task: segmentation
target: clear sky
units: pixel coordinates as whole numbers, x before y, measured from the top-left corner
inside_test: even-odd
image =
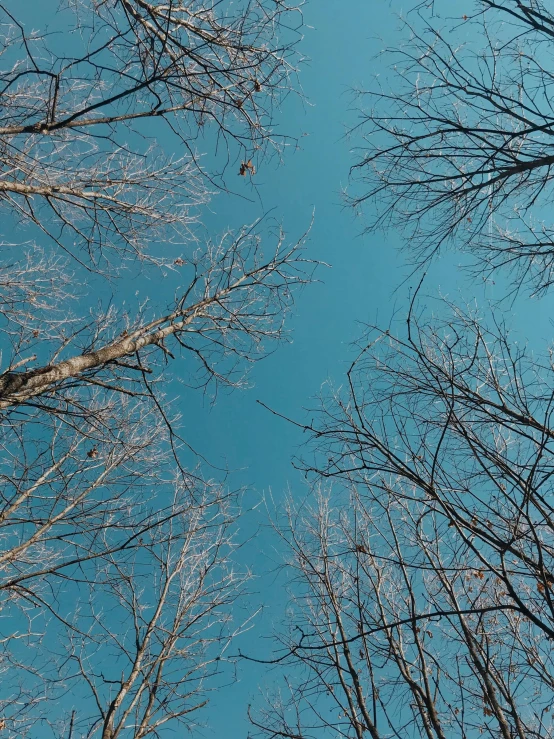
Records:
[[[304,420],[314,397],[329,378],[339,385],[352,355],[351,342],[362,333],[364,322],[380,320],[387,324],[395,310],[402,314],[412,281],[399,286],[409,272],[398,249],[402,239],[396,234],[361,235],[364,225],[344,204],[340,190],[347,185],[349,167],[353,161],[350,150],[360,139],[345,137],[346,129],[357,121],[350,87],[369,86],[374,76],[383,70],[379,49],[394,42],[400,4],[380,0],[310,0],[304,7],[306,31],[299,50],[307,59],[300,72],[306,102],[291,97],[277,116],[278,129],[299,136],[299,149],[286,151],[283,163],[271,162],[255,174],[256,191],[244,177],[229,183],[246,198],[221,194],[215,198],[204,221],[210,233],[250,222],[270,209],[293,242],[307,229],[314,211],[315,219],[308,243],[308,256],[333,265],[318,271],[319,282],[305,289],[298,297],[290,323],[291,341],[254,368],[251,375],[252,390],[221,394],[212,408],[208,398],[172,385],[171,392],[180,393],[179,405],[187,439],[213,462],[234,469],[229,481],[232,486],[248,485],[247,503],[252,505],[270,492],[277,507],[289,488],[293,495],[305,495],[308,489],[290,464],[303,439],[298,430],[261,408],[258,399],[284,415]],[[269,570],[280,561],[272,538],[262,526],[264,515],[261,509],[245,517],[244,538],[255,535],[239,555],[257,574],[250,607],[263,604],[267,609],[240,647],[256,655],[270,654],[269,636],[286,600],[281,580]],[[239,663],[237,683],[213,698],[205,718],[211,724],[205,736],[243,739],[249,734],[245,710],[260,688],[270,688],[278,673]],[[529,302],[512,318],[522,337],[538,345],[551,335],[551,298]],[[456,257],[449,256],[433,267],[426,283],[428,294],[455,294],[462,283]],[[472,286],[468,280],[463,285],[464,297],[494,298],[495,286]],[[138,289],[155,301],[163,298],[163,290],[151,280],[139,283]],[[40,14],[41,1],[27,1]]]
[[[252,377],[255,387],[250,392],[221,397],[209,413],[195,405],[193,424],[203,447],[210,450],[211,458],[225,455],[230,466],[245,469],[239,477],[261,495],[270,490],[277,507],[289,485],[293,495],[306,495],[305,485],[290,463],[291,454],[298,452],[303,437],[295,428],[268,413],[256,403],[257,398],[283,414],[304,420],[308,417],[302,409],[314,404],[311,400],[328,378],[340,385],[351,354],[350,343],[361,334],[364,322],[379,320],[386,324],[396,310],[402,316],[412,279],[398,288],[409,272],[398,249],[402,238],[394,233],[361,235],[364,224],[344,206],[340,189],[347,185],[352,147],[360,143],[358,137],[345,138],[345,131],[357,121],[351,87],[369,87],[376,75],[384,72],[384,59],[377,54],[384,46],[395,44],[400,4],[385,2],[313,0],[303,8],[307,27],[301,49],[309,60],[302,68],[301,79],[307,102],[303,107],[295,100],[285,107],[279,120],[281,129],[308,134],[300,139],[300,150],[286,154],[282,167],[262,169],[256,177],[264,207],[274,209],[291,238],[303,232],[315,208],[315,219],[309,242],[309,255],[333,265],[318,272],[321,283],[306,289],[298,298],[295,314],[289,325],[293,340],[255,368]],[[246,737],[249,731],[244,712],[247,703],[255,699],[258,688],[269,689],[279,677],[278,671],[239,665],[239,683],[213,701],[208,736]],[[280,560],[269,534],[263,530],[245,550],[244,557],[253,562],[259,576],[257,598],[266,605],[266,615],[248,637],[251,653],[268,655],[271,645],[265,638],[279,614],[285,596],[279,580],[267,570]],[[459,256],[449,254],[431,269],[425,284],[428,295],[464,296],[467,302],[476,297],[483,306],[501,294],[502,286],[474,284],[457,270]],[[517,330],[519,339],[539,348],[552,337],[551,297],[540,301],[524,300],[513,306],[508,322]],[[214,204],[216,222],[226,223],[229,217],[249,219],[250,209],[221,196]]]
[[[384,60],[377,52],[395,42],[401,5],[387,2],[312,0],[303,8],[307,27],[301,50],[308,59],[300,75],[307,103],[290,100],[278,120],[280,129],[302,134],[299,150],[287,152],[282,166],[262,168],[255,178],[263,205],[240,203],[223,195],[214,201],[213,227],[248,221],[270,207],[293,239],[304,231],[315,209],[315,219],[309,242],[309,255],[333,266],[317,272],[321,282],[306,289],[297,300],[295,313],[289,324],[292,342],[255,367],[251,377],[255,387],[247,392],[221,396],[212,411],[203,406],[198,395],[187,400],[187,414],[197,442],[214,461],[223,456],[231,467],[244,470],[233,478],[252,486],[252,500],[270,491],[277,507],[289,487],[293,495],[303,496],[308,492],[299,474],[291,466],[291,455],[301,451],[302,434],[290,425],[273,416],[256,403],[257,398],[286,416],[307,420],[305,409],[314,405],[313,398],[328,379],[339,385],[352,355],[351,342],[362,333],[365,321],[388,322],[395,311],[402,315],[413,279],[398,287],[410,272],[398,250],[402,238],[394,233],[361,235],[364,225],[344,204],[340,190],[347,185],[352,147],[360,143],[358,137],[346,138],[345,131],[357,121],[351,87],[370,87],[375,75],[384,72]],[[263,528],[242,554],[258,574],[256,599],[265,605],[266,613],[241,646],[254,654],[268,656],[271,647],[267,637],[286,597],[280,580],[268,570],[279,562],[279,553],[273,551],[274,541]],[[246,705],[278,680],[279,671],[239,664],[239,683],[213,699],[208,737],[247,737]],[[495,298],[501,286],[474,284],[456,269],[460,256],[448,255],[432,268],[425,282],[429,296],[463,294],[465,301],[477,297],[482,305]],[[539,301],[526,301],[523,312],[515,305],[510,321],[520,332],[520,338],[539,346],[552,335],[550,298]],[[248,533],[254,526],[252,516],[245,522]]]

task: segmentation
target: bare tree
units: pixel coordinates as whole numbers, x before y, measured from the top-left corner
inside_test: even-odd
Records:
[[[322,411],[306,429],[315,443],[314,458],[303,466],[316,480],[316,496],[303,504],[289,505],[288,523],[280,528],[291,550],[292,590],[288,631],[280,636],[281,649],[272,660],[288,673],[283,690],[272,695],[266,711],[251,716],[261,735],[272,737],[437,737],[486,735],[506,739],[552,735],[553,666],[551,645],[554,636],[552,527],[553,407],[551,355],[537,358],[510,340],[503,325],[485,326],[476,314],[455,309],[449,320],[428,320],[413,307],[405,333],[374,332],[349,371],[346,387],[325,400]]]
[[[285,139],[272,131],[272,110],[291,89],[301,17],[297,9],[272,0],[249,0],[235,4],[171,0],[167,3],[133,0],[103,2],[75,0],[58,10],[56,25],[49,31],[36,31],[18,19],[16,10],[4,3],[0,5],[0,110],[3,124],[0,128],[0,194],[5,210],[52,238],[60,247],[97,269],[113,258],[109,252],[142,254],[149,242],[184,239],[194,218],[191,207],[206,201],[208,184],[216,182],[227,161],[260,159],[269,147],[278,148]],[[206,128],[211,167],[204,168],[195,141]],[[155,138],[170,142],[165,148],[155,144]],[[224,162],[212,156],[219,149]]]
[[[49,427],[39,415],[40,429],[33,429],[28,417],[15,434],[3,433],[0,606],[2,610],[1,690],[0,703],[2,726],[12,736],[107,737],[157,735],[162,727],[198,723],[192,714],[207,703],[208,693],[223,681],[226,644],[240,627],[234,606],[247,577],[232,564],[233,537],[232,526],[237,509],[232,496],[218,486],[191,475],[176,475],[166,430],[159,415],[121,406],[120,398],[87,403],[91,422],[77,431],[56,419]]]
[[[178,266],[189,281],[165,315],[149,318],[147,305],[136,317],[109,312],[84,325],[81,319],[66,320],[65,286],[72,280],[46,279],[49,267],[59,273],[59,263],[36,260],[42,281],[35,282],[33,265],[5,277],[3,327],[9,366],[1,375],[0,470],[2,485],[0,512],[0,605],[3,617],[1,719],[14,736],[32,736],[39,725],[44,736],[144,737],[179,722],[196,723],[190,714],[207,704],[206,692],[228,676],[223,653],[230,638],[241,628],[232,609],[246,579],[230,561],[237,498],[201,475],[179,430],[179,419],[163,396],[164,365],[181,353],[182,375],[201,387],[211,383],[241,386],[248,364],[264,356],[269,344],[282,338],[283,322],[296,287],[310,279],[298,245],[285,247],[283,233],[276,233],[274,250],[264,260],[260,235],[254,226],[223,237]]]
[[[500,268],[506,269],[517,287],[527,283],[533,291],[542,292],[551,287],[553,271],[553,232],[548,210],[552,192],[552,135],[554,122],[550,100],[554,75],[550,51],[554,36],[554,17],[546,5],[535,0],[480,0],[454,13],[451,4],[432,3],[432,11],[423,3],[404,22],[406,37],[398,48],[386,51],[385,58],[391,61],[391,73],[372,90],[361,92],[361,99],[370,103],[359,124],[366,141],[352,170],[356,188],[351,201],[358,207],[368,200],[376,203],[379,214],[373,225],[395,224],[407,229],[413,259],[419,266],[433,256],[446,241],[460,245],[474,257],[473,267],[488,276]]]
[[[310,280],[312,266],[301,255],[302,240],[289,246],[283,233],[264,220],[217,239],[202,238],[196,224],[213,188],[225,188],[225,170],[251,177],[262,158],[288,142],[273,129],[273,108],[293,88],[301,14],[281,2],[146,2],[142,0],[79,0],[63,4],[49,30],[34,31],[25,8],[0,2],[0,167],[0,199],[4,215],[0,257],[0,674],[0,729],[15,737],[137,739],[197,725],[210,692],[234,677],[226,659],[226,647],[247,621],[236,609],[249,573],[238,571],[233,556],[238,497],[208,475],[191,449],[195,440],[181,438],[178,413],[167,399],[170,360],[181,359],[179,378],[202,390],[209,385],[243,386],[247,368],[283,337],[283,324],[296,288]],[[96,286],[134,277],[148,259],[160,284],[172,284],[153,302],[141,293],[135,301],[90,302]],[[203,161],[200,140],[209,153]]]
[[[189,277],[189,283],[163,315],[148,318],[144,315],[126,317],[111,313],[98,319],[86,330],[80,324],[73,336],[67,332],[44,343],[41,333],[42,320],[20,323],[20,333],[7,368],[0,377],[0,408],[9,409],[43,396],[57,403],[61,401],[71,404],[70,395],[80,385],[94,385],[132,395],[148,389],[148,377],[159,356],[173,358],[170,345],[197,358],[206,380],[234,384],[239,383],[243,373],[243,365],[263,356],[265,344],[282,338],[283,321],[292,303],[292,290],[310,279],[310,262],[301,256],[302,241],[286,247],[282,231],[276,235],[273,253],[265,259],[262,251],[261,236],[255,225],[244,229],[238,235],[226,234],[217,244],[210,244],[191,258],[190,263],[177,260]],[[48,364],[31,369],[38,356],[29,353],[34,340],[48,350],[53,343]]]

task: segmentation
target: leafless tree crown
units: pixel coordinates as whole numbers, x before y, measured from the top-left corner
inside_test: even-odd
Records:
[[[282,634],[274,662],[289,666],[284,689],[269,696],[268,710],[251,716],[261,735],[272,737],[430,737],[486,735],[505,739],[549,736],[552,732],[552,641],[554,637],[552,528],[553,408],[551,356],[534,357],[511,341],[503,325],[486,325],[477,314],[453,308],[450,319],[428,319],[414,307],[405,332],[374,331],[350,370],[345,388],[325,397],[321,412],[306,429],[314,443],[313,453],[302,465],[317,485],[309,502],[292,504],[282,534],[291,551],[294,578],[289,631]]]
[[[525,283],[534,291],[543,292],[552,284],[553,240],[549,208],[552,192],[552,85],[554,80],[551,53],[554,30],[554,18],[547,4],[533,0],[480,0],[454,10],[450,3],[419,4],[419,12],[406,16],[403,39],[398,48],[387,51],[392,73],[361,94],[363,104],[368,103],[359,125],[366,141],[352,170],[355,183],[351,201],[358,207],[366,201],[376,203],[378,215],[373,225],[395,224],[407,228],[412,259],[422,265],[447,241],[461,245],[474,257],[473,267],[487,275],[502,267],[519,287]]]
[[[220,177],[228,162],[259,160],[271,149],[280,149],[287,139],[273,131],[273,109],[292,88],[298,59],[295,49],[302,20],[298,9],[281,2],[253,0],[238,3],[119,0],[104,2],[73,0],[59,9],[53,31],[39,31],[18,19],[17,12],[10,4],[0,4],[0,119],[0,194],[5,210],[57,242],[58,246],[97,268],[116,253],[143,254],[147,244],[157,240],[183,240],[196,216],[194,207],[206,201],[210,189],[223,184]],[[201,139],[209,151],[210,164],[205,166],[197,143]],[[170,143],[160,147],[155,139]]]
[[[179,413],[168,398],[168,364],[181,360],[179,377],[193,387],[244,385],[247,368],[283,337],[283,324],[296,288],[310,280],[312,266],[301,254],[302,241],[289,244],[283,232],[266,219],[216,238],[201,238],[196,225],[213,188],[225,188],[225,171],[252,177],[263,158],[288,142],[274,130],[273,110],[293,88],[301,20],[299,8],[272,1],[221,2],[120,0],[69,0],[47,27],[25,7],[0,2],[0,209],[3,215],[0,255],[0,729],[13,737],[136,739],[197,727],[211,692],[234,677],[227,656],[229,642],[247,626],[237,607],[250,573],[235,563],[237,499],[199,465],[192,438],[182,438]],[[148,259],[158,292],[123,304],[122,295],[92,303],[94,291],[135,277]]]

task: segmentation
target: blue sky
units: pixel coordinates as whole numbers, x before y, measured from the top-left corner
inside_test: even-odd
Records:
[[[213,409],[202,408],[198,396],[190,399],[196,408],[191,419],[202,448],[209,449],[210,458],[225,457],[230,466],[244,470],[235,477],[252,487],[253,500],[270,491],[277,508],[289,487],[292,495],[305,496],[308,490],[291,465],[291,455],[301,451],[302,433],[269,413],[255,402],[259,399],[283,414],[305,421],[309,416],[304,409],[316,404],[313,399],[327,380],[340,384],[352,353],[351,342],[361,335],[365,321],[381,321],[386,325],[395,312],[402,316],[414,278],[399,286],[409,274],[398,233],[362,235],[364,224],[344,204],[340,190],[347,185],[352,148],[361,142],[356,136],[347,138],[344,132],[358,120],[351,87],[368,87],[376,74],[385,74],[384,59],[377,54],[385,46],[395,44],[401,6],[395,3],[345,0],[339,4],[324,0],[305,5],[306,32],[301,48],[308,60],[300,75],[307,103],[289,99],[278,122],[281,129],[302,134],[299,150],[287,153],[282,166],[262,168],[255,178],[264,208],[272,208],[292,239],[304,231],[314,210],[315,218],[309,241],[309,255],[333,266],[318,272],[319,283],[304,290],[298,298],[294,315],[289,323],[292,340],[252,371],[253,390],[221,396]],[[249,732],[244,710],[260,688],[268,689],[279,679],[278,671],[244,665],[239,666],[239,683],[213,699],[208,736],[244,737]],[[245,560],[253,560],[258,577],[256,598],[266,606],[266,613],[246,641],[252,653],[268,655],[272,646],[266,636],[282,610],[284,595],[281,580],[268,570],[279,562],[279,553],[273,551],[274,541],[264,529],[245,550]],[[433,297],[444,295],[469,301],[476,297],[482,307],[502,294],[502,285],[475,283],[457,269],[460,256],[448,254],[432,267],[425,281],[430,310],[437,310]],[[508,323],[514,327],[518,339],[540,349],[552,334],[551,298],[519,301],[509,312]],[[215,227],[230,221],[249,220],[260,213],[260,204],[242,205],[223,195],[213,202]]]
[[[318,392],[328,379],[339,385],[352,354],[351,344],[362,332],[365,321],[388,323],[395,311],[402,316],[413,280],[404,281],[409,272],[399,248],[402,238],[395,233],[362,235],[364,224],[345,205],[340,191],[347,185],[352,147],[360,142],[355,136],[350,139],[344,134],[357,120],[350,88],[369,86],[374,75],[384,71],[379,49],[395,42],[396,15],[402,7],[388,2],[312,0],[303,7],[306,28],[300,51],[307,59],[300,71],[305,101],[290,96],[277,117],[278,129],[299,137],[299,149],[286,151],[283,162],[264,164],[254,176],[255,190],[245,177],[229,183],[246,198],[219,193],[203,221],[211,234],[250,222],[271,210],[272,217],[280,221],[292,242],[301,235],[315,216],[307,247],[307,256],[332,265],[317,271],[318,282],[301,291],[289,324],[291,341],[252,369],[250,391],[220,394],[214,406],[198,392],[182,390],[175,381],[170,390],[181,395],[177,405],[182,414],[186,438],[215,464],[232,469],[231,486],[247,485],[246,505],[255,505],[263,496],[270,497],[278,508],[287,491],[302,497],[308,489],[291,464],[291,457],[299,451],[303,436],[296,428],[264,410],[258,399],[287,417],[305,420]],[[282,580],[271,571],[280,560],[261,507],[245,517],[241,535],[251,539],[239,555],[257,574],[249,607],[265,606],[265,611],[241,646],[255,655],[270,654],[271,644],[266,638],[278,620],[286,598]],[[269,688],[278,675],[263,668],[238,664],[239,682],[214,697],[204,717],[210,725],[204,734],[209,737],[246,738],[248,731],[246,708],[260,687]],[[482,304],[495,296],[496,285],[474,285],[457,270],[458,257],[449,254],[432,268],[425,283],[429,295],[463,293],[466,300],[477,297]],[[551,334],[551,298],[516,305],[511,320],[522,338],[539,347]],[[138,283],[141,294],[163,302],[163,290],[152,280]],[[178,365],[170,369],[179,380]],[[42,3],[30,3],[35,11]],[[123,287],[115,299],[125,296]]]
[[[304,419],[305,412],[329,377],[340,383],[351,354],[350,344],[362,331],[361,323],[379,318],[387,321],[394,307],[404,305],[406,289],[393,293],[406,272],[392,237],[361,237],[363,225],[344,204],[341,191],[347,184],[353,142],[346,137],[346,130],[356,119],[350,87],[369,83],[376,67],[372,59],[383,45],[374,34],[390,35],[397,24],[390,5],[384,2],[377,4],[351,0],[338,4],[322,0],[304,6],[305,35],[299,50],[307,58],[300,75],[306,101],[290,96],[277,119],[277,129],[299,136],[299,149],[285,152],[283,163],[272,162],[260,168],[255,177],[256,193],[242,177],[229,183],[250,198],[252,202],[219,194],[211,204],[213,214],[204,221],[212,233],[253,220],[267,211],[282,224],[291,241],[301,236],[315,216],[307,247],[307,256],[332,265],[317,271],[318,282],[299,293],[289,324],[291,341],[255,367],[250,376],[253,387],[245,392],[222,393],[213,407],[197,393],[189,392],[181,399],[187,432],[194,433],[194,445],[206,453],[212,462],[226,464],[235,471],[230,480],[250,487],[244,503],[254,505],[264,496],[271,497],[278,510],[288,490],[301,497],[308,492],[304,482],[291,466],[291,456],[299,451],[304,438],[299,431],[262,408],[257,399],[287,416]],[[241,640],[241,649],[257,656],[268,655],[272,647],[268,637],[282,615],[286,596],[283,579],[274,573],[283,553],[274,549],[276,541],[265,526],[265,510],[263,506],[242,521],[242,535],[254,537],[239,555],[256,573],[250,607],[262,604],[265,610],[248,636]],[[205,736],[245,737],[248,733],[246,706],[278,680],[279,672],[241,662],[238,667],[239,682],[214,696],[206,717],[210,725]]]

